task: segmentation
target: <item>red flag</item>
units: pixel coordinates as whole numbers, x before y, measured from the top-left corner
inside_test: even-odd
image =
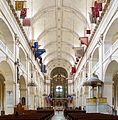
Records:
[[[23,26],[31,26],[31,22],[30,18],[25,18],[27,19],[23,19]]]
[[[99,11],[97,7],[91,7],[92,13],[92,17],[96,17],[95,18],[99,17]]]
[[[86,30],[86,34],[91,34],[91,30]]]
[[[89,13],[90,22],[93,23],[97,24],[95,23],[97,23],[97,18],[92,16],[92,15],[93,14]]]
[[[81,43],[81,44],[85,44],[87,47],[89,45],[88,41],[88,37],[81,37],[79,38]]]
[[[27,8],[23,8],[21,11],[20,16],[21,19],[25,19],[25,18],[27,14]]]
[[[95,1],[94,4],[95,9],[99,11],[102,11],[102,2],[99,2]]]
[[[72,67],[72,73],[76,73],[76,67]]]
[[[98,4],[97,1],[94,1],[94,7],[97,7]]]
[[[102,3],[98,3],[98,7],[99,11],[102,11]]]

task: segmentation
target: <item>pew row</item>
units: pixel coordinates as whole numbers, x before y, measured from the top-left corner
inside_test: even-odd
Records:
[[[118,120],[118,116],[111,115],[107,114],[93,113],[86,113],[85,111],[79,110],[73,110],[75,109],[71,110],[66,109],[65,111],[64,109],[64,115],[67,120]]]
[[[51,110],[45,110],[41,109],[43,110],[24,110],[22,114],[18,114],[16,113],[12,115],[8,115],[0,116],[0,120],[50,120],[54,114],[54,110],[53,109]]]

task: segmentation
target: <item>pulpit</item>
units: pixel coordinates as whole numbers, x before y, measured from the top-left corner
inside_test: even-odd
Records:
[[[102,97],[102,88],[103,82],[100,80],[99,79],[97,75],[93,74],[93,75],[90,79],[83,83],[83,86],[88,86],[92,87],[92,96],[90,98],[86,98],[86,112],[89,113],[106,113],[105,107],[107,104],[107,98]],[[95,96],[95,89],[93,88],[97,88],[97,92]]]

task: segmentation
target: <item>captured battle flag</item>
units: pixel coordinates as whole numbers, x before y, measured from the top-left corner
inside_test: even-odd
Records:
[[[24,2],[26,1],[15,1],[15,10],[17,11],[21,11],[23,8],[24,6]]]
[[[21,11],[20,16],[21,19],[25,19],[25,18],[27,14],[27,8],[23,8]]]
[[[23,19],[23,26],[29,27],[30,25],[31,27],[31,19],[30,18],[27,18]]]
[[[81,37],[79,38],[81,43],[81,44],[85,44],[87,47],[89,45],[88,41],[88,37]]]

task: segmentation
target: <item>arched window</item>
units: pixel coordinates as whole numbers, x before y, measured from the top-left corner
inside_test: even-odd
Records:
[[[56,86],[56,92],[62,92],[63,90],[62,86]]]

